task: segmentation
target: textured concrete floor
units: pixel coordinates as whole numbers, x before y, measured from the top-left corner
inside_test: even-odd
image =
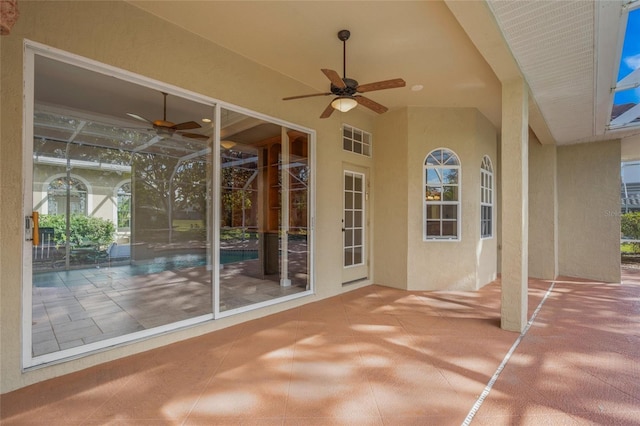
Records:
[[[562,279],[553,282],[530,280],[529,316],[537,313],[525,335],[500,330],[500,285],[498,281],[477,292],[405,292],[373,285],[309,305],[41,383],[1,396],[1,423],[54,425],[85,424],[320,425],[541,425],[640,425],[640,270],[625,269],[622,285]]]

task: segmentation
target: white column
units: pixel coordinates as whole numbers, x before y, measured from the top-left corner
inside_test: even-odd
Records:
[[[527,324],[528,257],[528,92],[526,83],[521,79],[502,82],[502,139],[501,143],[502,191],[502,254],[501,327],[506,330],[522,332]]]

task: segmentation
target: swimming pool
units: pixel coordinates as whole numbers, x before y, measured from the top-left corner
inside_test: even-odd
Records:
[[[131,266],[132,272],[136,275],[155,273],[170,270],[177,270],[207,265],[207,257],[200,254],[187,254],[185,255],[175,255],[164,257],[157,257],[147,262],[140,264]],[[220,250],[220,265],[228,264],[242,261],[258,259],[258,250]]]
[[[172,270],[178,270],[207,265],[207,257],[202,254],[186,254],[158,257],[135,264],[126,263],[112,264],[109,268],[105,268],[100,265],[85,265],[67,270],[54,270],[33,272],[33,287],[58,287],[64,285],[80,285],[86,283],[85,275],[89,273],[95,281],[97,274],[105,274],[105,278],[112,277],[116,270],[125,275],[136,276],[162,272]],[[220,265],[250,260],[258,259],[258,250],[221,250],[220,255]]]

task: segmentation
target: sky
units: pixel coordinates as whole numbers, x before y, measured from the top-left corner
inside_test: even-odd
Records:
[[[618,77],[618,81],[636,69],[640,67],[640,7],[629,13],[627,27],[623,47]],[[636,103],[640,102],[640,88],[638,88],[616,93],[615,97],[614,104],[622,104],[631,102]]]

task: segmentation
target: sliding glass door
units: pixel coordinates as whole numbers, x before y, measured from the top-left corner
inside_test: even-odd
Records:
[[[221,114],[220,187],[220,203],[219,260],[220,312],[231,311],[305,291],[310,288],[309,277],[308,214],[309,193],[308,189],[310,172],[308,162],[309,134],[290,130],[279,125],[242,113],[223,108]]]
[[[45,49],[27,57],[33,68],[32,100],[27,108],[32,112],[32,134],[24,151],[33,158],[30,171],[32,194],[25,202],[26,223],[34,223],[27,233],[24,299],[24,366],[33,366],[89,352],[308,294],[312,287],[311,235],[312,191],[311,134],[268,118],[221,106],[208,98],[125,74]]]
[[[212,237],[212,156],[213,124],[205,124],[202,119],[213,121],[214,106],[109,77],[84,68],[35,55],[33,134],[32,210],[36,229],[32,249],[31,356],[38,357],[64,351],[71,353],[103,341],[212,315],[211,241]],[[180,124],[152,122],[163,116]],[[74,81],[66,80],[64,75],[74,75]],[[90,93],[90,100],[81,96]]]

